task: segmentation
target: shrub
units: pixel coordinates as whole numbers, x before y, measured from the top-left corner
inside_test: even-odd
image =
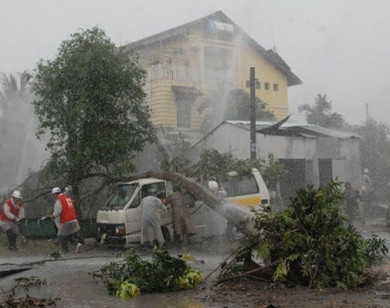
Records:
[[[343,196],[339,183],[333,182],[328,185],[315,189],[310,185],[305,189],[298,190],[296,197],[291,199],[291,204],[282,211],[275,214],[260,212],[256,213],[255,226],[259,233],[256,237],[249,239],[244,245],[250,254],[254,248],[260,257],[265,259],[270,258],[276,266],[274,271],[273,282],[291,285],[306,285],[310,287],[337,287],[351,288],[363,285],[367,280],[370,266],[388,252],[384,240],[374,236],[370,239],[364,239],[353,226],[349,225],[347,216],[343,214],[340,208]]]

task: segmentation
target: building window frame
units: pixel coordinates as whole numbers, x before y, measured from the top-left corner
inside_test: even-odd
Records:
[[[193,124],[192,121],[192,111],[195,99],[199,96],[204,94],[199,90],[192,87],[176,86],[172,86],[172,90],[174,91],[176,107],[176,128],[181,129],[191,129]]]
[[[176,100],[176,127],[179,128],[183,128],[188,129],[192,128],[192,102],[184,99],[180,99]]]

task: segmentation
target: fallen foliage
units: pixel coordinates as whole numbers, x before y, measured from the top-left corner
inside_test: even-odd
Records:
[[[133,254],[120,262],[112,262],[99,270],[92,273],[94,277],[102,280],[111,295],[115,295],[120,298],[129,298],[138,296],[142,293],[160,292],[179,291],[177,290],[191,289],[202,282],[202,277],[200,272],[189,267],[184,260],[170,256],[166,249],[154,247],[152,261],[143,261],[137,254]]]
[[[348,223],[348,218],[341,210],[343,196],[339,183],[333,182],[331,184],[315,189],[310,185],[305,189],[298,190],[296,197],[291,199],[291,204],[279,213],[272,213],[260,212],[256,213],[255,226],[257,234],[248,238],[241,246],[230,260],[223,265],[217,283],[239,277],[254,277],[268,279],[273,283],[291,286],[301,285],[310,287],[333,287],[352,288],[364,285],[368,280],[370,266],[381,259],[388,251],[384,240],[375,235],[371,238],[365,239],[353,226]],[[250,261],[253,253],[267,261],[265,266],[254,265]]]
[[[2,299],[0,303],[0,307],[8,308],[13,307],[17,308],[26,307],[39,307],[56,306],[56,300],[58,300],[59,299],[43,298],[37,298],[30,296],[27,293],[25,297],[17,298],[12,294],[9,294]]]
[[[53,298],[37,298],[29,295],[28,292],[29,288],[34,287],[40,287],[46,285],[46,281],[34,276],[29,277],[22,277],[15,279],[15,284],[9,292],[6,292],[10,294],[8,294],[1,299],[0,306],[2,308],[7,308],[32,307],[39,307],[56,306],[56,300],[59,300],[59,298],[51,299]],[[21,288],[27,293],[24,297],[16,297],[16,289]]]

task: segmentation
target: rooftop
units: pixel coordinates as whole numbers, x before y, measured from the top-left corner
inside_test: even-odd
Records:
[[[198,28],[201,29],[205,29],[205,27],[208,23],[213,21],[231,24],[235,32],[240,34],[246,42],[267,60],[275,66],[280,71],[287,76],[288,86],[294,86],[302,83],[302,81],[292,72],[290,67],[287,64],[280,56],[280,55],[271,49],[267,50],[259,44],[247,34],[227,16],[222,11],[218,11],[204,17],[182,25],[170,29],[145,38],[126,45],[125,48],[134,49],[141,49],[153,45],[157,43],[160,44],[165,41],[169,41],[181,38],[185,38],[190,29]]]

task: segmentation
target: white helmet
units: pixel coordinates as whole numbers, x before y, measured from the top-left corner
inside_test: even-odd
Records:
[[[363,173],[365,174],[369,174],[369,170],[367,169],[368,168],[364,169]]]
[[[57,194],[61,192],[61,189],[58,187],[54,187],[51,191],[52,194]]]
[[[211,191],[215,194],[217,193],[218,189],[218,183],[216,181],[212,180],[211,179],[208,183],[208,186]]]
[[[12,193],[12,197],[15,198],[22,199],[22,195],[21,195],[20,191],[16,190]]]

